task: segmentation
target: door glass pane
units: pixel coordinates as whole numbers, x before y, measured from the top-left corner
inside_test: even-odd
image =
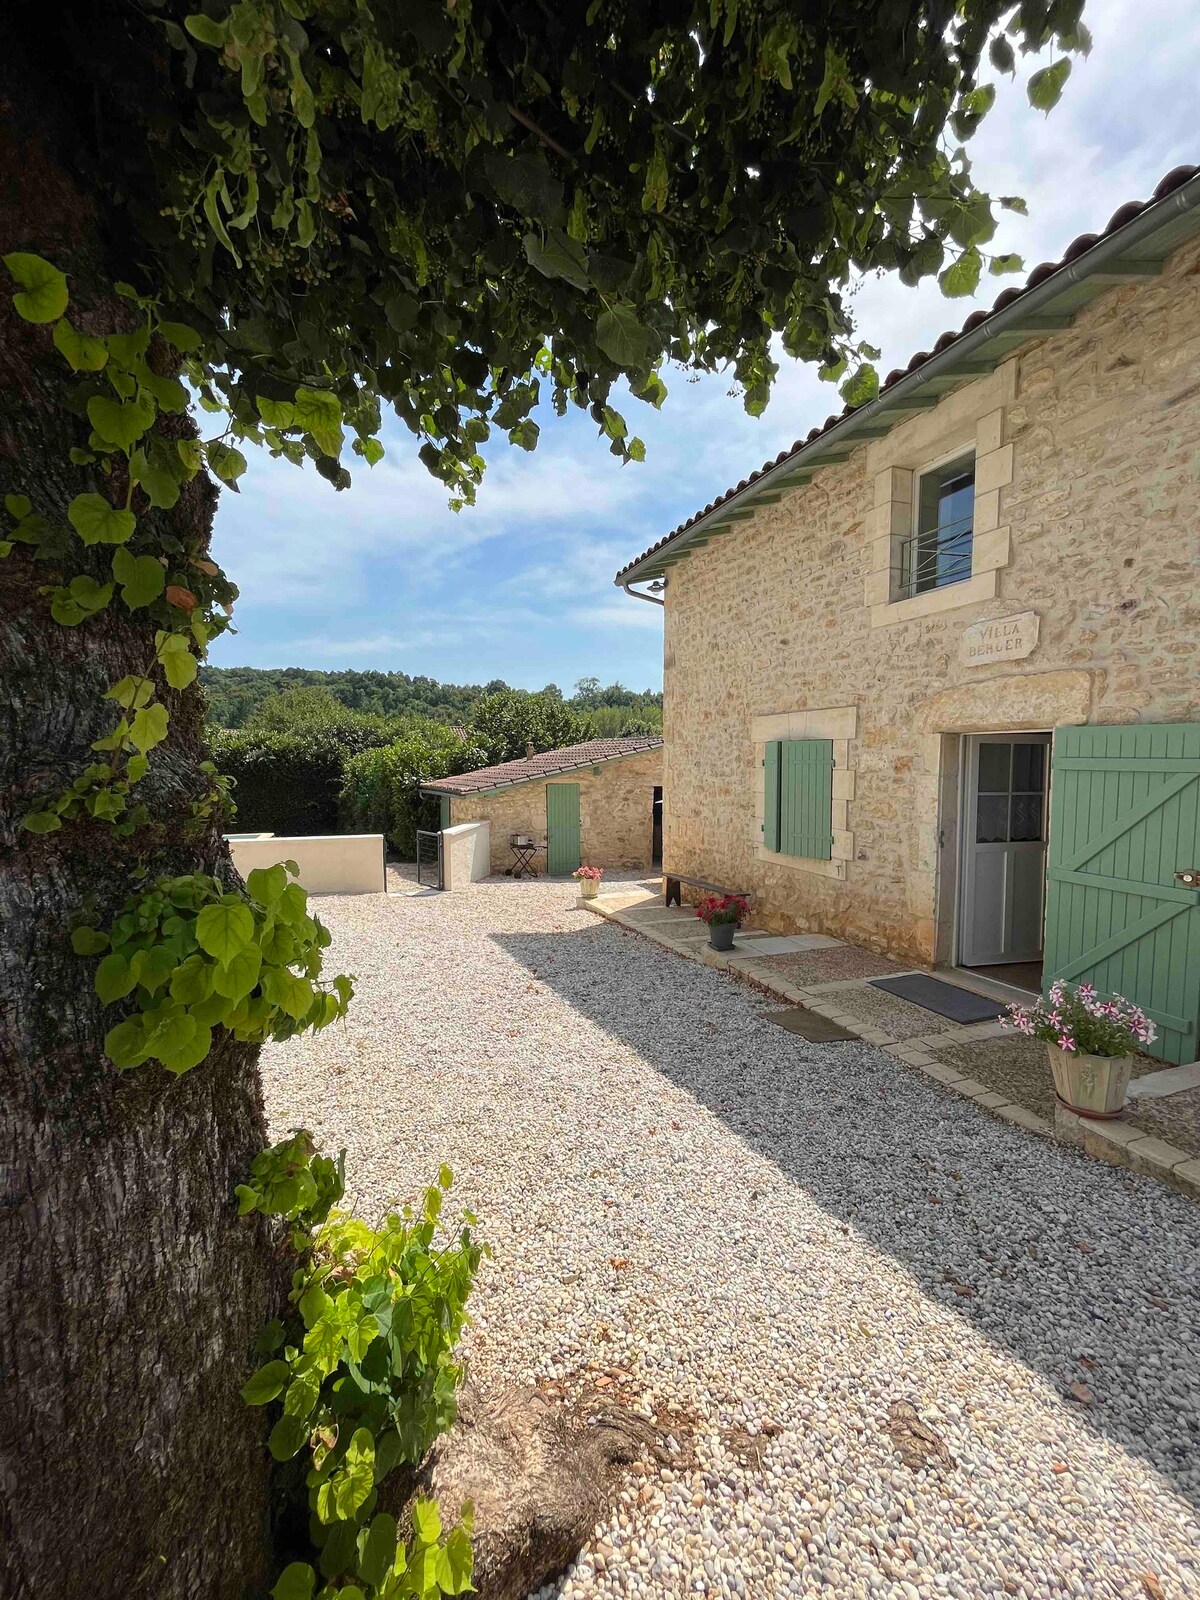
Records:
[[[1043,836],[1043,796],[1039,794],[1013,794],[1012,799],[1010,839],[1014,841],[1040,841]]]
[[[997,743],[984,743],[979,746],[979,780],[978,787],[981,794],[1008,793],[1010,786],[1011,745]]]
[[[1044,774],[1046,746],[1040,743],[1020,743],[1013,746],[1013,790],[1023,793],[1041,793],[1045,786]]]
[[[1005,842],[1008,837],[1008,821],[1009,797],[1005,794],[989,794],[981,793],[978,798],[977,810],[976,843],[992,843]]]

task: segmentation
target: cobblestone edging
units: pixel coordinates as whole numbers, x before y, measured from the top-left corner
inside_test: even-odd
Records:
[[[789,1004],[802,1006],[836,1023],[862,1040],[1015,1126],[1074,1147],[1088,1156],[1158,1179],[1191,1199],[1200,1200],[1200,1159],[1121,1120],[1097,1122],[1057,1106],[1053,1123],[938,1059],[934,1048],[1000,1036],[1002,1029],[997,1021],[962,1026],[948,1020],[928,1034],[899,1041],[848,1012],[839,996],[845,991],[860,989],[866,980],[859,979],[809,986],[794,985],[743,953],[732,957],[712,950],[701,935],[671,938],[665,929],[682,926],[682,919],[651,922],[622,915],[631,908],[625,897],[613,896],[609,906],[602,897],[578,901],[579,906],[667,948],[684,958],[722,970]],[[638,907],[654,904],[642,899]]]

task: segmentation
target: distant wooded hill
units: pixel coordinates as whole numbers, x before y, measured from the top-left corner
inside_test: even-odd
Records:
[[[210,722],[224,728],[242,728],[262,701],[292,688],[323,686],[351,711],[388,717],[419,716],[451,724],[464,724],[478,700],[509,687],[503,680],[471,685],[444,684],[430,677],[394,672],[346,670],[324,671],[293,667],[278,669],[201,666],[199,675],[207,696]],[[568,698],[553,683],[541,692],[559,696],[575,711],[587,714],[595,737],[609,734],[606,724],[634,720],[661,727],[662,692],[632,690],[619,683],[604,687],[596,677],[579,680]]]

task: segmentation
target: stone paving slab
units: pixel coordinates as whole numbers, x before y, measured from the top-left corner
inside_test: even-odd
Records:
[[[1174,1093],[1132,1102],[1124,1118],[1102,1123],[1080,1118],[1056,1104],[1042,1044],[1007,1032],[997,1020],[963,1026],[872,987],[862,975],[806,985],[793,977],[797,964],[826,962],[844,956],[861,958],[864,967],[883,960],[889,972],[909,970],[854,946],[812,949],[805,953],[777,956],[760,951],[765,940],[742,936],[744,956],[711,950],[706,930],[687,937],[670,924],[695,921],[687,912],[651,919],[604,903],[602,897],[578,905],[657,943],[685,959],[718,967],[787,1001],[801,1005],[889,1055],[900,1064],[1025,1131],[1072,1145],[1087,1155],[1155,1177],[1193,1199],[1200,1200],[1200,1089],[1178,1089]],[[1140,1056],[1133,1070],[1140,1078],[1170,1078],[1172,1071]],[[1185,1132],[1184,1144],[1159,1136],[1161,1118],[1172,1117],[1169,1132],[1182,1122]]]

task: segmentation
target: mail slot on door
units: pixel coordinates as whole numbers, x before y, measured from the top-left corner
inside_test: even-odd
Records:
[[[1176,881],[1187,887],[1200,888],[1200,868],[1179,869],[1175,874]]]

